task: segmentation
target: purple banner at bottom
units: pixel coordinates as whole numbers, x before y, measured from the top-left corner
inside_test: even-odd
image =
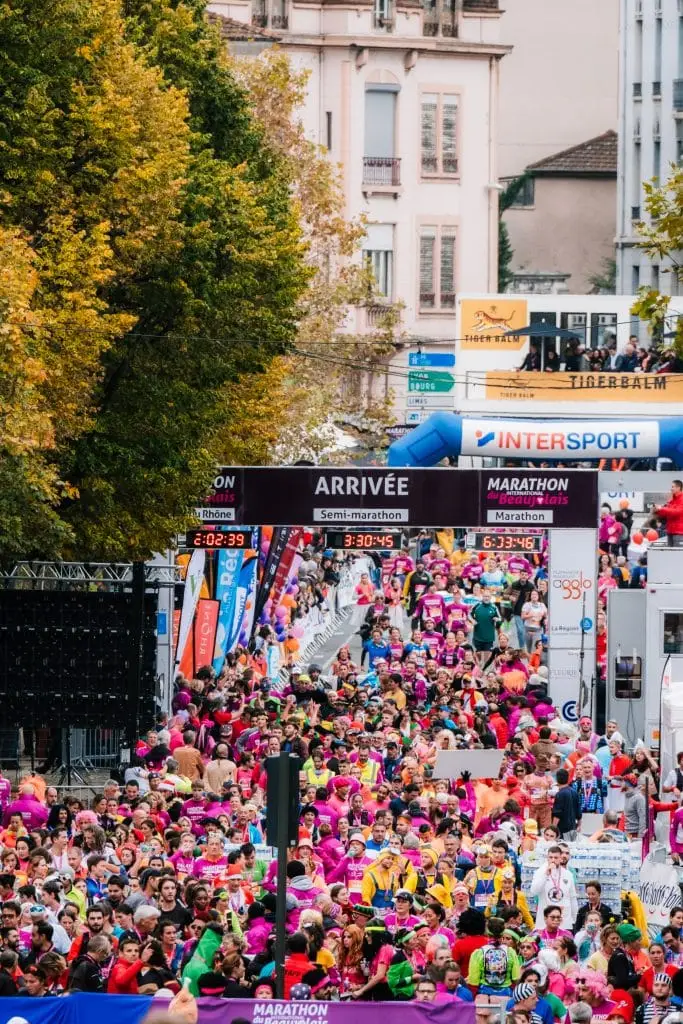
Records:
[[[475,1024],[475,1007],[473,1003],[437,1003],[393,1002],[387,1003],[346,1000],[337,1002],[221,999],[202,998],[198,1000],[200,1008],[199,1024],[224,1024],[236,1018],[242,1018],[254,1024],[308,1024],[315,1021],[324,1024],[377,1024],[377,1019],[385,1013],[390,1016],[393,1024]]]
[[[243,1018],[253,1024],[307,1024],[319,1021],[323,1024],[377,1024],[377,1018],[384,1013],[391,1016],[392,1024],[475,1024],[475,1008],[473,1003],[445,1003],[437,1004],[402,1002],[381,1003],[348,1001],[338,1002],[298,1002],[271,1000],[201,998],[197,1000],[199,1008],[199,1024],[229,1024],[237,1018]],[[140,996],[126,996],[76,993],[62,998],[42,998],[12,997],[0,999],[0,1024],[85,1024],[142,1024],[148,1020],[153,1024],[154,1014],[167,1012],[167,1000]]]

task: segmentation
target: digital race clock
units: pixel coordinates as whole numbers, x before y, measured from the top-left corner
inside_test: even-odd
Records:
[[[382,532],[362,530],[342,530],[340,531],[326,531],[325,540],[327,548],[340,549],[385,550],[401,550],[402,535],[401,531],[394,531]]]
[[[212,528],[206,527],[199,529],[190,530],[186,532],[186,547],[190,549],[248,549],[254,547],[254,537],[251,529],[238,529],[217,525]]]
[[[540,552],[543,538],[540,534],[520,534],[504,533],[470,532],[467,536],[467,547],[486,552],[489,551],[493,553],[518,552],[529,553]]]

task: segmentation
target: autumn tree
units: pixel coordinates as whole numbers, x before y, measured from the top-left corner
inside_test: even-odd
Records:
[[[97,559],[143,557],[161,546],[187,522],[188,513],[211,479],[225,423],[224,388],[229,381],[264,368],[293,341],[299,315],[298,302],[309,276],[288,172],[253,120],[242,89],[235,82],[200,0],[55,0],[47,7],[29,0],[11,0],[0,7],[0,175],[5,191],[0,211],[8,267],[16,261],[30,270],[15,311],[9,295],[3,319],[7,327],[21,316],[34,322],[16,328],[37,359],[22,380],[4,382],[0,412],[11,423],[11,398],[25,390],[26,423],[36,427],[30,449],[21,453],[10,436],[0,456],[5,479],[14,479],[11,458],[25,458],[27,477],[41,477],[33,497],[47,526],[26,536],[11,513],[22,506],[22,476],[0,506],[0,555],[65,553]],[[18,374],[18,359],[7,368]]]
[[[237,80],[244,85],[256,120],[283,161],[292,180],[299,207],[313,275],[300,301],[300,317],[296,338],[296,352],[272,363],[262,380],[240,381],[228,388],[228,403],[236,414],[236,428],[226,438],[223,449],[224,461],[265,462],[316,457],[329,446],[331,421],[355,424],[358,432],[370,433],[375,441],[381,440],[390,404],[390,393],[373,400],[367,377],[383,374],[387,361],[401,343],[399,307],[380,300],[369,268],[362,263],[360,248],[366,230],[362,219],[350,220],[345,215],[345,202],[340,171],[324,150],[307,137],[300,115],[310,74],[294,68],[286,53],[272,48],[254,58],[232,55],[229,63]],[[372,331],[359,336],[345,326],[351,306],[373,305],[377,324]],[[264,433],[270,438],[267,450],[263,443]]]
[[[671,331],[676,331],[671,344],[679,360],[683,359],[683,320],[677,318],[675,323],[667,323],[667,315],[671,294],[675,294],[674,281],[683,281],[683,267],[680,256],[683,246],[683,168],[672,165],[670,178],[661,184],[657,179],[643,183],[645,198],[644,206],[650,220],[638,225],[639,245],[649,257],[662,267],[662,272],[671,275],[671,287],[668,294],[657,288],[643,287],[632,311],[648,322],[655,337]]]

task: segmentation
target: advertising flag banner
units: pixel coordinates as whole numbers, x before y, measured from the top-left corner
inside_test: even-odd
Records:
[[[195,675],[199,668],[211,665],[213,660],[215,639],[220,604],[217,600],[205,599],[200,599],[197,606],[194,624],[194,647],[193,658]]]
[[[276,526],[273,529],[261,579],[258,586],[254,607],[253,623],[258,623],[272,588],[279,563],[285,548],[291,532],[289,528]]]
[[[204,581],[204,572],[206,560],[206,550],[197,550],[192,552],[187,569],[185,579],[185,584],[178,636],[175,660],[176,666],[180,665],[190,634],[195,612]]]
[[[277,607],[283,594],[289,574],[292,569],[294,560],[303,534],[303,528],[294,528],[287,531],[288,535],[283,552],[278,563],[273,582],[273,593],[272,600],[273,608]]]
[[[215,597],[220,604],[213,660],[213,667],[217,674],[221,672],[228,648],[227,644],[231,634],[237,603],[237,595],[239,574],[243,564],[245,551],[241,550],[230,550],[222,549],[218,554]]]

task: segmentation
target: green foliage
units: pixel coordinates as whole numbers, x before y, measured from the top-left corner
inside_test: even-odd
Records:
[[[669,272],[681,280],[683,276],[680,262],[680,251],[683,247],[683,168],[672,164],[669,179],[660,184],[657,178],[643,184],[645,196],[645,209],[649,217],[649,222],[638,223],[639,245],[651,259],[664,267],[671,266]],[[649,322],[653,336],[662,335],[667,325],[665,320],[670,297],[657,290],[645,287],[640,289],[639,298],[630,311]],[[683,357],[683,321],[679,318],[676,324],[677,336],[672,343],[678,357]]]
[[[602,270],[594,274],[589,277],[589,282],[591,286],[591,293],[596,294],[615,294],[616,290],[616,285],[617,267],[616,260],[609,258],[602,260]]]
[[[189,512],[210,481],[226,428],[225,385],[242,375],[259,371],[290,346],[297,329],[300,299],[311,276],[288,169],[269,146],[223,56],[217,35],[204,19],[205,0],[53,0],[48,7],[33,0],[8,0],[0,6],[0,175],[5,193],[0,212],[10,264],[13,250],[20,247],[33,284],[20,303],[41,327],[35,380],[24,379],[28,420],[43,424],[28,452],[0,446],[0,479],[11,483],[0,504],[0,556],[61,554],[94,559],[140,558],[163,546],[187,521]],[[21,507],[34,474],[40,477],[26,521],[44,525],[27,537],[21,523]],[[13,413],[7,401],[0,386],[0,418]],[[9,381],[6,395],[19,394]],[[17,361],[9,369],[20,377]]]
[[[511,245],[508,228],[503,219],[504,214],[513,204],[530,178],[530,172],[526,172],[522,175],[510,181],[499,197],[499,228],[498,251],[498,290],[501,294],[506,291],[512,279],[511,267],[514,251]]]

